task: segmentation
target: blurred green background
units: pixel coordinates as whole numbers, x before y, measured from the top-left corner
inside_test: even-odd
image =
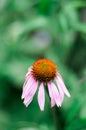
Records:
[[[0,0],[0,130],[86,130],[86,0]],[[46,93],[46,100],[45,109],[42,113],[40,110],[37,101],[37,92],[32,103],[26,108],[23,103],[21,99],[22,88],[24,81],[25,75],[27,72],[28,67],[30,67],[36,59],[43,58],[43,57],[48,58],[52,60],[57,64],[59,71],[63,77],[65,83],[67,87],[71,94],[71,98],[67,98],[66,96],[61,108],[50,108],[50,100]]]

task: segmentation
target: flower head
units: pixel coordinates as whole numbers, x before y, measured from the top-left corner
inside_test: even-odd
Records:
[[[32,101],[38,87],[39,87],[38,94],[38,103],[41,110],[44,110],[45,98],[44,84],[46,84],[47,88],[48,88],[49,94],[51,101],[51,107],[55,106],[56,104],[58,107],[61,106],[64,98],[64,94],[65,94],[69,97],[70,97],[70,93],[68,91],[60,74],[59,74],[57,66],[56,67],[55,63],[48,59],[41,59],[37,60],[29,69],[28,67],[28,73],[27,73],[25,78],[25,82],[23,86],[22,99],[24,99],[24,102],[25,106],[28,106],[31,102]],[[56,82],[53,82],[54,81]]]

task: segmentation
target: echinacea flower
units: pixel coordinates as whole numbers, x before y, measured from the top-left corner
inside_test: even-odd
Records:
[[[35,94],[37,90],[37,88],[39,88],[38,93],[38,102],[39,106],[42,111],[44,110],[45,99],[45,95],[44,84],[46,84],[49,94],[51,101],[51,107],[55,106],[56,104],[58,107],[61,106],[64,98],[64,94],[65,94],[69,97],[70,97],[70,93],[68,91],[60,74],[59,74],[57,66],[56,67],[55,63],[48,59],[41,59],[37,60],[29,69],[28,67],[28,73],[27,73],[25,78],[25,82],[23,86],[22,99],[24,99],[24,103],[26,107],[31,103]]]

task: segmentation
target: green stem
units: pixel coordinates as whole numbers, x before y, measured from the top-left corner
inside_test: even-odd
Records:
[[[61,125],[60,124],[61,122],[59,120],[59,112],[57,111],[57,107],[56,106],[52,108],[53,117],[55,125],[55,130],[61,130]]]
[[[58,107],[56,106],[52,108],[52,113],[55,126],[55,130],[63,130],[64,126],[64,124],[61,119],[62,115]],[[47,85],[45,83],[45,88],[48,95],[49,97],[48,88],[47,90]]]

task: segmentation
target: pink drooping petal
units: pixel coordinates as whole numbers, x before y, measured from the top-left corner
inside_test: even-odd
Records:
[[[61,106],[62,101],[61,100],[60,95],[57,88],[53,82],[52,81],[51,85],[53,96],[57,106],[59,106],[57,107]]]
[[[26,78],[24,83],[23,86],[23,90],[24,90],[27,83],[31,78],[32,76],[30,73],[27,78]]]
[[[32,70],[32,66],[28,68],[28,71],[25,77],[26,78],[27,78],[29,74],[30,74]]]
[[[60,84],[60,86],[64,92],[69,98],[70,96],[70,94],[66,87],[62,78],[60,74],[58,72],[57,77],[57,78]]]
[[[24,102],[22,103],[24,103],[26,107],[32,102],[33,98],[28,98],[28,99],[27,103],[25,99]]]
[[[56,103],[57,106],[61,106],[61,102],[60,95],[58,91],[58,90],[53,82],[49,83],[48,82],[48,87],[50,98],[51,96],[51,102],[52,106],[51,107],[55,105]]]
[[[31,73],[32,69],[32,66],[28,68],[28,72],[25,77],[25,81],[23,85],[23,90],[26,85],[28,81],[32,75]]]
[[[60,94],[61,104],[62,104],[64,97],[64,92],[62,88],[61,89],[61,85],[58,79],[56,77],[56,82],[58,86],[59,94]]]
[[[48,85],[49,97],[50,95],[51,101],[51,107],[54,107],[55,105],[55,101],[53,97],[52,89],[51,86],[52,88],[51,83],[46,84]]]
[[[44,110],[45,98],[44,86],[42,82],[39,87],[38,96],[38,103],[41,110],[42,112]]]
[[[35,81],[34,82],[29,88],[24,98],[24,104],[27,106],[30,104],[33,99],[34,96],[38,87],[38,83],[39,82]]]
[[[23,88],[22,99],[24,98],[27,92],[30,87],[30,85],[31,87],[34,82],[34,80],[32,76],[33,75],[30,75],[28,81],[25,81]]]
[[[29,95],[29,92],[30,94],[33,89],[33,85],[34,86],[37,84],[35,83],[39,83],[33,79],[32,78],[32,83],[28,86],[26,92],[25,90],[24,99],[28,97],[27,96]]]

